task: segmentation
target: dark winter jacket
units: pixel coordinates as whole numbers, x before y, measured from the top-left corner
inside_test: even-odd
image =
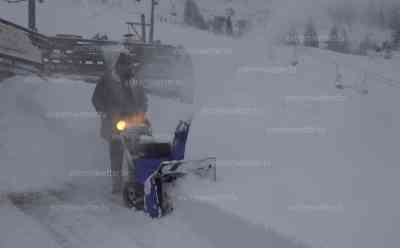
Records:
[[[113,115],[128,116],[137,113],[146,113],[148,108],[147,97],[143,86],[136,83],[124,84],[115,80],[110,74],[106,74],[101,78],[97,84],[93,94],[92,101],[94,107],[97,112],[101,114],[102,119],[101,136],[109,141],[111,137],[114,124],[112,118]]]

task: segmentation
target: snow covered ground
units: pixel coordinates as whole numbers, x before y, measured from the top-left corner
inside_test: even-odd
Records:
[[[140,213],[125,209],[109,197],[110,183],[107,174],[108,159],[107,148],[98,136],[98,120],[90,104],[93,85],[63,79],[47,81],[37,78],[14,78],[0,83],[0,190],[2,198],[0,202],[0,247],[22,247],[28,245],[35,247],[163,247],[298,247],[301,243],[311,247],[397,247],[399,243],[400,216],[398,212],[400,202],[395,192],[399,185],[400,110],[398,110],[400,89],[399,55],[391,60],[344,55],[313,49],[298,49],[299,65],[295,68],[289,66],[294,52],[289,48],[266,45],[265,38],[259,36],[237,41],[175,26],[160,25],[157,35],[166,42],[182,43],[191,51],[196,69],[197,86],[194,122],[189,142],[189,157],[218,156],[218,183],[185,180],[177,190],[177,205],[173,214],[161,220],[152,220]],[[84,24],[68,23],[41,23],[46,33],[72,33],[90,30],[112,30],[112,37],[118,38],[125,30],[111,11],[95,17],[90,16]],[[151,97],[150,116],[157,131],[167,133],[173,130],[175,119],[186,115],[188,106],[183,106],[169,100]],[[357,88],[341,90],[335,89],[336,63],[342,76],[343,84]],[[85,20],[85,15],[79,15],[73,22]],[[367,95],[360,94],[360,89],[368,89]]]
[[[34,247],[124,247],[128,246],[137,247],[186,246],[195,247],[231,247],[236,244],[244,245],[251,241],[254,247],[264,247],[265,243],[278,247],[303,247],[298,243],[272,230],[267,230],[263,224],[254,224],[234,214],[221,210],[217,207],[196,197],[187,196],[184,189],[177,198],[176,211],[170,216],[161,220],[153,220],[143,214],[123,207],[122,203],[111,197],[107,167],[108,159],[106,147],[98,137],[98,120],[90,105],[90,98],[94,85],[64,80],[47,82],[37,78],[15,78],[1,83],[1,96],[2,152],[1,157],[2,171],[0,181],[1,189],[0,214],[4,221],[0,228],[0,244],[4,247],[16,247],[30,245]],[[152,98],[149,114],[154,122],[160,115],[159,108],[161,104],[175,105],[168,100]],[[168,121],[158,127],[155,121],[155,128],[165,132],[172,124],[172,117],[169,125]]]
[[[384,84],[385,80],[372,76],[379,74],[395,79],[399,78],[396,71],[390,69],[393,65],[384,68],[382,61],[374,61],[380,66],[364,68],[366,58],[346,56],[315,50],[303,50],[300,56],[300,63],[295,73],[276,73],[289,65],[290,58],[280,62],[281,68],[272,62],[268,64],[256,62],[254,67],[273,73],[249,73],[227,81],[207,104],[217,109],[207,108],[195,124],[207,130],[207,134],[194,132],[192,151],[209,149],[217,151],[220,161],[219,174],[224,182],[217,186],[227,195],[234,195],[228,201],[216,201],[218,205],[252,220],[266,224],[318,247],[371,247],[382,245],[389,247],[399,243],[396,233],[399,225],[398,199],[392,195],[398,184],[399,169],[397,148],[399,144],[399,134],[396,130],[399,121],[398,100],[399,88]],[[344,91],[335,90],[335,66],[331,60],[340,64],[344,84],[359,84],[363,77],[363,69],[368,71],[368,96],[349,89]],[[278,58],[284,57],[285,50],[276,48]],[[213,145],[206,142],[218,136]],[[216,192],[215,186],[208,192]]]

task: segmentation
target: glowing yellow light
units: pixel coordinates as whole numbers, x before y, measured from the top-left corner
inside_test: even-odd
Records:
[[[123,120],[121,120],[117,122],[116,127],[118,131],[124,131],[126,129],[127,125],[127,123]]]

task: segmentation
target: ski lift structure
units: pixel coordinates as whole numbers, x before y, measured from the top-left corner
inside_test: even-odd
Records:
[[[146,43],[146,29],[147,27],[151,27],[151,24],[147,24],[145,21],[145,15],[143,14],[141,14],[141,22],[126,22],[126,23],[128,26],[128,32],[129,33],[125,34],[126,42],[128,43],[132,41],[140,41],[144,43]],[[140,33],[137,29],[137,27],[139,27],[141,28],[141,32]],[[152,42],[152,40],[149,41]]]
[[[154,9],[158,2],[151,0],[152,7],[150,23],[146,23],[144,13],[139,22],[127,22],[128,32],[123,42],[110,40],[88,39],[78,35],[70,34],[60,34],[53,36],[46,36],[30,29],[0,18],[0,80],[17,75],[25,75],[34,74],[49,78],[51,77],[76,79],[92,83],[96,83],[103,76],[106,67],[103,49],[106,47],[124,45],[130,52],[135,61],[141,65],[140,70],[137,74],[138,79],[144,82],[146,89],[149,93],[170,98],[177,98],[184,102],[192,103],[194,95],[193,91],[195,82],[194,75],[194,70],[190,54],[181,46],[166,44],[154,40]],[[148,32],[148,40],[146,37]]]

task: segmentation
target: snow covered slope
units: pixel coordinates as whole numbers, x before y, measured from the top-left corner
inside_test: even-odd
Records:
[[[388,77],[399,82],[399,73],[392,68],[399,64],[398,60],[388,62],[373,60],[368,63],[364,57],[356,57],[305,49],[299,52],[300,63],[295,72],[288,67],[292,57],[291,50],[275,47],[271,57],[266,48],[263,54],[251,53],[249,61],[239,52],[233,61],[243,61],[238,74],[228,74],[207,100],[206,106],[195,124],[206,132],[192,132],[192,151],[198,152],[203,149],[218,151],[219,173],[223,177],[219,192],[214,187],[208,191],[220,195],[230,196],[228,200],[217,201],[218,205],[256,221],[262,220],[267,224],[292,235],[317,247],[373,247],[384,244],[389,247],[399,242],[394,230],[400,225],[398,210],[400,202],[392,195],[397,186],[400,173],[398,148],[400,144],[397,128],[400,118],[398,107],[399,86],[387,86]],[[335,87],[335,63],[339,63],[344,83],[348,85],[359,85],[366,73],[366,87],[369,91],[369,95],[361,95],[353,90],[338,91]],[[213,145],[206,142],[215,139]],[[253,47],[260,47],[253,43]]]

